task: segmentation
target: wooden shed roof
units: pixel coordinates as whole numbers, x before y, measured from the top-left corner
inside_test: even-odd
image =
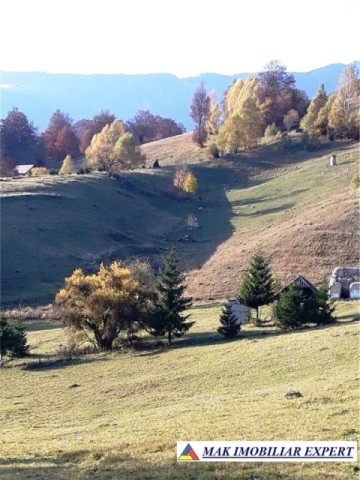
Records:
[[[15,170],[16,170],[18,174],[26,175],[34,166],[33,164],[28,164],[26,165],[19,165],[15,166]]]
[[[305,290],[310,290],[310,292],[314,295],[319,292],[318,291],[317,287],[304,277],[302,276],[298,276],[287,285],[280,290],[274,297],[278,297],[280,293],[288,288],[292,285],[296,285],[301,288]]]

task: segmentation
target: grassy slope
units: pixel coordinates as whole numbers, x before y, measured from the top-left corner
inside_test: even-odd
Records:
[[[124,181],[114,181],[103,175],[72,176],[67,178],[49,177],[42,179],[25,179],[2,182],[2,260],[1,264],[2,282],[2,302],[7,303],[39,303],[51,301],[56,290],[62,283],[64,278],[76,267],[95,268],[101,260],[105,261],[139,255],[155,258],[164,253],[171,243],[186,233],[185,220],[188,212],[192,211],[192,204],[173,195],[171,184],[172,173],[157,172],[154,176],[151,171],[144,170],[124,176]]]
[[[122,182],[111,180],[102,175],[71,176],[67,178],[53,177],[2,182],[2,259],[1,263],[2,289],[2,303],[9,304],[50,302],[65,277],[76,267],[95,268],[99,262],[139,255],[149,257],[157,265],[166,249],[174,242],[181,253],[183,267],[187,269],[189,289],[195,298],[219,298],[236,293],[238,274],[246,268],[249,256],[259,249],[271,258],[275,274],[282,282],[299,273],[317,283],[337,265],[355,265],[359,263],[357,194],[349,191],[349,177],[358,170],[358,150],[349,144],[332,144],[318,152],[289,154],[285,152],[277,152],[274,145],[260,148],[246,154],[212,162],[207,162],[192,166],[200,183],[199,198],[191,199],[177,198],[172,187],[174,167],[126,173]],[[189,136],[184,135],[145,146],[159,151],[161,144],[170,164],[178,156],[194,149]],[[199,217],[200,229],[193,234],[198,243],[177,243],[187,233],[185,221],[189,212]],[[337,151],[339,166],[327,168],[329,152]]]
[[[2,425],[0,475],[4,480],[23,479],[145,479],[254,479],[355,479],[354,464],[325,463],[293,464],[175,464],[176,440],[355,440],[359,435],[358,405],[358,322],[352,321],[359,305],[349,302],[338,305],[339,323],[330,327],[280,334],[270,329],[258,330],[250,326],[244,328],[239,339],[231,342],[220,339],[215,332],[218,322],[219,307],[193,309],[193,317],[197,323],[191,331],[171,348],[164,351],[133,354],[116,353],[98,356],[88,356],[61,366],[49,363],[48,368],[23,369],[30,363],[37,364],[37,358],[50,361],[59,344],[66,341],[63,330],[43,323],[31,324],[29,337],[34,358],[16,361],[1,372],[3,387],[0,392],[0,421]],[[287,400],[282,397],[288,389],[299,389],[304,395],[301,399]]]
[[[201,148],[192,142],[192,133],[187,133],[187,134],[176,136],[142,145],[141,147],[142,153],[146,154],[147,165],[152,166],[155,160],[158,160],[162,167],[184,162],[185,161],[189,164],[195,164],[208,159],[208,155],[205,148]]]
[[[312,159],[300,163],[290,164],[283,170],[269,172],[268,178],[253,176],[245,188],[229,186],[226,190],[226,195],[231,207],[232,236],[223,243],[201,269],[193,270],[188,277],[189,287],[195,297],[207,296],[216,298],[235,293],[239,282],[239,275],[248,265],[248,260],[256,251],[261,251],[270,259],[275,276],[282,282],[289,281],[300,273],[314,282],[319,282],[328,277],[332,269],[341,265],[359,266],[359,192],[350,191],[348,186],[350,177],[359,171],[359,157],[357,148],[351,148],[338,151],[338,165],[334,168],[328,168],[328,154],[318,154]]]

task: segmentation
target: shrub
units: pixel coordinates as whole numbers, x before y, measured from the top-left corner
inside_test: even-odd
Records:
[[[81,175],[90,173],[91,171],[91,169],[87,167],[82,167],[78,170],[77,174]]]
[[[16,325],[9,324],[6,319],[2,314],[0,320],[0,361],[1,357],[9,352],[11,356],[16,357],[22,357],[26,356],[29,352],[29,347],[27,344],[27,339],[25,329],[22,325],[20,319],[18,319],[18,324]]]
[[[193,195],[196,193],[198,186],[198,182],[196,177],[193,173],[189,172],[184,181],[182,186],[182,190],[189,195]]]
[[[215,159],[215,158],[219,158],[220,154],[219,149],[216,143],[214,142],[210,144],[209,144],[207,148],[207,151],[211,157]]]
[[[264,137],[266,138],[275,137],[277,133],[277,128],[275,124],[276,123],[272,123],[272,124],[267,126],[264,133]]]
[[[307,130],[302,132],[301,137],[300,143],[302,148],[305,150],[310,151],[316,149],[319,145],[320,141],[319,140],[318,134],[313,130]]]
[[[360,178],[358,174],[354,174],[351,178],[350,181],[349,186],[351,190],[355,190],[359,188],[360,184]]]
[[[190,172],[186,164],[181,164],[183,165],[178,166],[175,173],[174,177],[173,182],[174,185],[177,189],[182,190],[183,184],[187,176]]]
[[[281,136],[277,146],[278,150],[289,150],[292,148],[293,144],[291,137],[286,133],[283,133]]]
[[[48,169],[44,167],[33,167],[30,172],[30,176],[43,176],[48,175],[50,174]]]
[[[198,184],[196,176],[188,169],[187,165],[183,164],[183,165],[179,166],[176,171],[174,176],[173,183],[176,188],[190,195],[193,195],[197,192]]]

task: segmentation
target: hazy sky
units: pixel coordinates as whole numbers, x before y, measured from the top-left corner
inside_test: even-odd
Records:
[[[80,73],[125,73],[130,74],[167,72],[182,77],[207,72],[214,72],[228,74],[259,71],[272,59],[278,59],[291,71],[306,71],[332,63],[348,63],[359,59],[359,34],[360,2],[356,0],[302,0],[298,2],[286,0],[95,0],[0,0],[0,70],[13,71],[34,71]]]

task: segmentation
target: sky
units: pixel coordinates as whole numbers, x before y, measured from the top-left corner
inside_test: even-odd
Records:
[[[0,0],[0,71],[39,71],[53,73],[112,74],[170,73],[180,77],[196,76],[201,73],[210,72],[231,75],[236,73],[260,71],[269,61],[277,59],[291,71],[307,71],[334,63],[348,64],[359,59],[359,34],[360,2],[356,0],[304,0],[297,2],[286,0],[62,0]]]

